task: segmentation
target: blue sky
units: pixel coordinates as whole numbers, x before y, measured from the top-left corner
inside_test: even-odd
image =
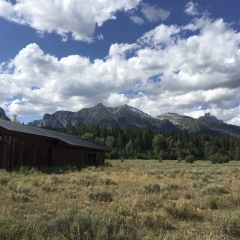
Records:
[[[0,0],[0,27],[1,31],[0,42],[0,105],[10,117],[14,113],[18,113],[21,121],[28,122],[42,117],[44,113],[52,113],[58,110],[66,110],[77,111],[85,107],[91,107],[101,102],[107,106],[115,106],[126,104],[140,109],[153,116],[166,112],[175,112],[198,118],[208,111],[212,114],[228,123],[240,125],[240,17],[239,13],[240,5],[240,0],[208,0],[200,1],[170,0],[166,1],[148,0],[116,0],[112,1],[100,0],[85,1],[79,0],[59,1],[47,0],[24,0],[10,1]]]

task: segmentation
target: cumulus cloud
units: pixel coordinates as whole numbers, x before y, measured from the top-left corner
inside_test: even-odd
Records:
[[[152,22],[156,22],[161,20],[162,21],[166,20],[169,16],[170,15],[170,11],[162,9],[162,8],[156,6],[152,6],[148,4],[142,4],[142,6],[143,6],[141,11],[144,15],[148,21]]]
[[[40,35],[44,33],[50,33],[54,32],[62,36],[63,40],[66,41],[69,33],[72,35],[73,39],[83,41],[92,41],[92,36],[95,30],[96,25],[101,26],[105,21],[116,18],[114,14],[118,11],[127,11],[134,8],[139,4],[140,0],[115,0],[113,3],[105,0],[92,0],[88,1],[80,0],[60,0],[56,1],[48,0],[18,0],[13,5],[10,1],[2,0],[0,2],[0,16],[10,21],[20,24],[29,26],[37,30]]]
[[[144,23],[144,21],[141,17],[137,16],[131,16],[130,19],[135,23],[139,25],[145,24]]]
[[[186,4],[185,13],[188,15],[195,16],[199,15],[199,11],[198,13],[197,8],[198,4],[196,3],[194,3],[191,1]]]
[[[106,59],[96,59],[92,62],[89,58],[78,55],[72,55],[59,59],[52,55],[43,52],[37,44],[30,44],[20,51],[15,58],[8,63],[2,63],[0,69],[0,103],[11,112],[17,112],[23,115],[28,115],[49,113],[64,109],[76,111],[84,107],[89,107],[101,102],[109,106],[115,106],[121,104],[128,104],[154,116],[169,111],[196,117],[208,112],[229,123],[240,125],[240,51],[239,47],[240,41],[240,34],[222,19],[213,19],[202,17],[194,22],[205,22],[205,24],[198,24],[198,32],[191,35],[193,30],[186,26],[168,25],[161,24],[154,29],[146,33],[133,44],[112,44]],[[190,34],[184,34],[187,30]]]

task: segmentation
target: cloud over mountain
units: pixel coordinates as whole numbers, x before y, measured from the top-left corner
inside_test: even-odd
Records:
[[[161,24],[152,30],[145,33],[134,43],[115,43],[110,46],[108,56],[103,59],[96,59],[91,62],[89,58],[78,55],[71,55],[63,58],[59,58],[45,52],[35,43],[30,44],[21,50],[10,62],[1,64],[0,79],[1,84],[0,95],[1,107],[8,108],[10,112],[17,112],[23,115],[39,114],[64,109],[75,111],[102,102],[108,106],[113,106],[125,104],[138,108],[154,116],[167,111],[182,113],[194,117],[198,117],[209,111],[216,117],[232,124],[240,125],[240,33],[234,30],[230,24],[221,19],[213,19],[205,15],[193,19],[187,24],[183,26]],[[6,11],[13,21],[21,18],[24,24],[30,23],[34,26],[46,26],[37,24],[37,20],[29,15],[31,21],[22,16],[28,15],[15,15],[17,10],[28,11],[23,9],[21,4],[29,4],[34,2],[23,0],[17,4],[8,6],[5,1]],[[114,16],[111,6],[103,16],[96,13],[94,22],[100,25],[105,21]],[[62,35],[71,31],[76,39],[81,38],[86,40],[88,35],[75,32],[74,23],[69,23],[71,27],[58,31]],[[116,1],[116,9],[130,9],[136,5],[139,1]],[[46,27],[39,27],[39,31],[48,31]],[[100,3],[107,5],[107,1],[96,1]],[[50,27],[49,31],[58,30]],[[65,9],[62,4],[59,9]]]

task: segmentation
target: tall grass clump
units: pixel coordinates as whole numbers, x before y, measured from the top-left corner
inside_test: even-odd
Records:
[[[16,202],[28,202],[30,200],[29,195],[31,191],[32,187],[32,184],[28,182],[29,183],[23,182],[19,182],[16,187],[11,187],[12,191],[13,191],[11,195],[11,199]]]
[[[19,222],[11,216],[9,212],[5,209],[2,209],[0,213],[0,239],[7,239],[11,240],[20,239],[21,235],[20,226]]]
[[[155,193],[159,193],[161,188],[160,189],[160,185],[155,183],[156,184],[148,184],[144,186],[144,192],[147,193],[151,194]]]
[[[21,166],[19,171],[20,173],[20,174],[24,175],[37,174],[38,172],[38,170],[37,169],[30,166]]]
[[[127,221],[123,218],[117,213],[93,213],[85,211],[79,211],[72,209],[68,209],[63,211],[59,212],[55,219],[45,228],[43,235],[45,239],[53,239],[54,237],[58,237],[58,239],[68,239],[72,240],[77,239],[109,240],[116,239],[124,239],[135,240],[141,239],[135,226],[133,221]]]
[[[94,201],[107,202],[111,202],[113,199],[112,195],[107,189],[100,187],[90,187],[87,192],[89,199]]]
[[[87,177],[83,177],[80,179],[80,183],[85,186],[95,186],[97,184],[98,180],[98,176],[96,175],[90,175]]]
[[[52,174],[50,178],[51,179],[51,183],[54,184],[59,184],[61,182],[59,178],[56,174]]]
[[[106,185],[117,185],[117,184],[113,179],[106,177],[101,177],[100,180],[100,182]]]
[[[229,193],[223,186],[219,185],[210,185],[206,187],[202,190],[202,194],[205,195],[216,195],[227,194]]]
[[[176,190],[180,189],[180,188],[179,184],[174,182],[171,182],[169,183],[162,188],[165,190]]]
[[[48,192],[53,192],[57,191],[57,187],[51,185],[51,184],[46,183],[44,184],[43,184],[41,188],[42,188],[43,191]]]
[[[166,230],[174,230],[175,228],[166,218],[158,214],[148,214],[143,217],[143,227],[147,227],[148,228],[157,230],[161,229]]]
[[[6,185],[10,180],[11,175],[5,170],[0,170],[0,185]]]
[[[216,219],[216,220],[220,226],[222,232],[230,236],[236,237],[238,240],[240,237],[240,210],[233,212],[227,212],[222,214],[221,217]]]
[[[205,201],[205,207],[209,208],[213,210],[215,210],[219,209],[219,204],[220,206],[219,201],[219,199],[215,196],[208,196]]]
[[[5,240],[30,239],[28,240],[39,239],[44,239],[41,237],[41,233],[39,224],[37,220],[28,221],[26,220],[20,221],[19,219],[15,218],[11,215],[9,211],[4,208],[0,211],[0,239]]]
[[[138,209],[142,211],[147,211],[151,210],[151,211],[158,208],[162,207],[162,200],[159,195],[160,194],[149,194],[143,197],[144,198],[139,198],[135,206]]]
[[[203,218],[192,206],[186,203],[184,203],[180,205],[176,206],[178,205],[174,202],[169,202],[165,208],[166,212],[172,216],[177,219],[184,220],[202,220]]]

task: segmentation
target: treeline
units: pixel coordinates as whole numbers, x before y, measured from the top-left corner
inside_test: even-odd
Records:
[[[108,152],[106,158],[115,159],[123,158],[128,159],[156,159],[163,160],[167,159],[172,160],[186,160],[190,162],[194,161],[195,159],[204,160],[210,160],[215,163],[218,162],[227,162],[230,160],[240,160],[240,139],[227,138],[223,136],[219,137],[215,137],[205,134],[201,135],[194,133],[190,133],[186,130],[184,130],[179,133],[168,132],[156,133],[149,128],[145,131],[143,131],[139,128],[122,128],[118,126],[111,128],[97,126],[91,126],[84,125],[77,127],[73,127],[69,129],[63,128],[56,129],[48,128],[49,129],[78,136],[84,138],[91,139],[106,145],[113,150],[109,153]]]

